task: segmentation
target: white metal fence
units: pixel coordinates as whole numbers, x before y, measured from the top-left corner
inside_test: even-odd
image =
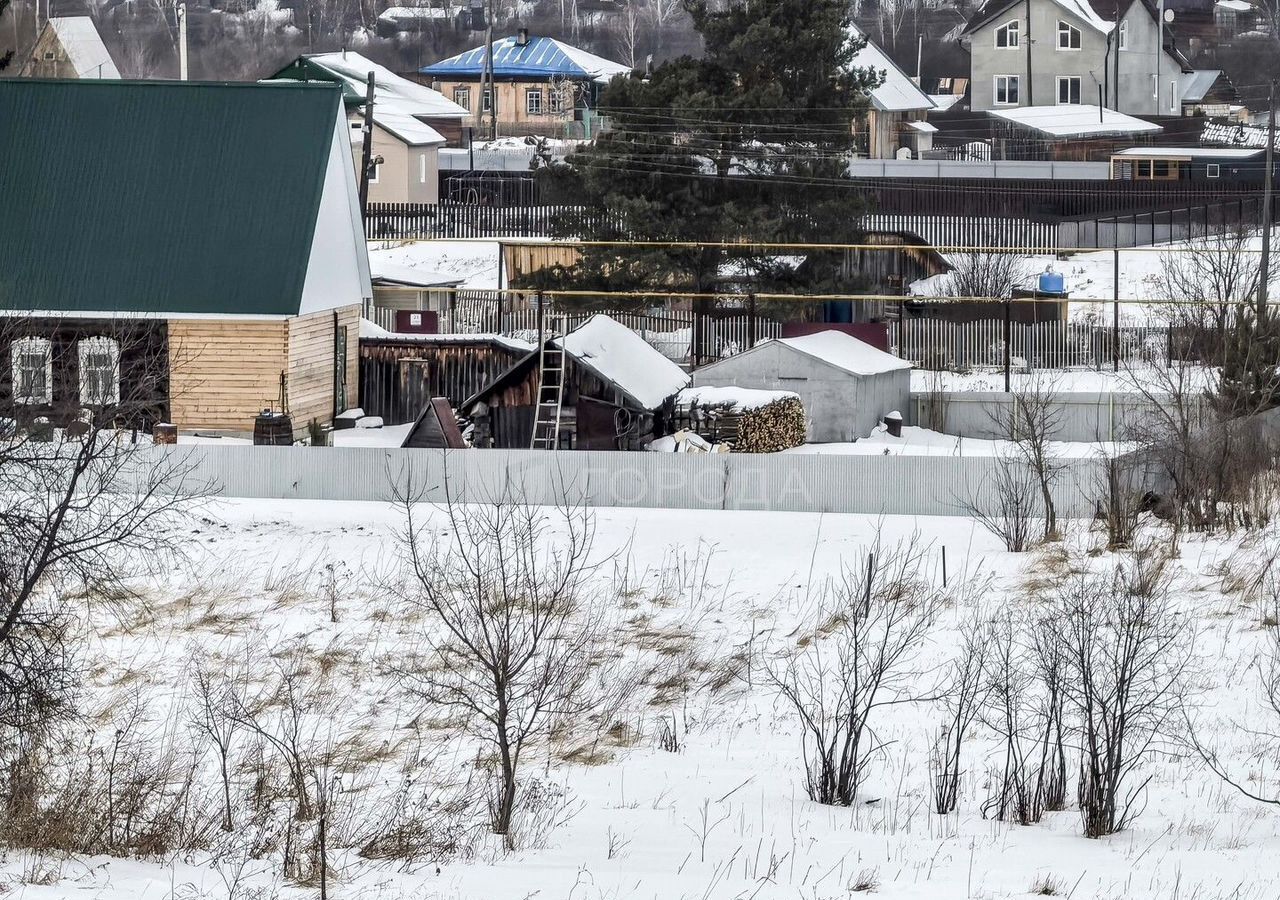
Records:
[[[439,502],[450,496],[461,501],[482,502],[507,490],[539,506],[569,501],[600,507],[752,510],[910,515],[968,515],[970,506],[993,512],[998,498],[993,483],[999,461],[990,457],[711,454],[707,455],[590,451],[472,450],[448,451],[369,448],[332,448],[183,445],[140,449],[139,453],[182,454],[193,483],[208,483],[226,497],[350,501],[386,501],[407,484],[421,500]],[[1092,516],[1102,477],[1102,462],[1082,459],[1067,461],[1053,491],[1060,516]]]

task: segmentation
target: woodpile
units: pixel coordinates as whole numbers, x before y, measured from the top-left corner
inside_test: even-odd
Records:
[[[733,445],[733,452],[754,453],[773,453],[804,444],[806,439],[806,419],[802,401],[793,397],[775,401],[755,409],[739,414],[738,436]]]

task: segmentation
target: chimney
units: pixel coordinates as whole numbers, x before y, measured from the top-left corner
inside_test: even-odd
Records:
[[[529,33],[528,28],[523,27],[518,29],[516,41],[516,46],[521,47],[526,47],[529,43]]]

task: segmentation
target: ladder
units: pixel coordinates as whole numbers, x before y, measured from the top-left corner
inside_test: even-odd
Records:
[[[564,352],[554,341],[548,339],[543,342],[540,353],[539,366],[539,377],[535,413],[535,420],[531,440],[531,449],[555,450],[559,448],[564,381]]]

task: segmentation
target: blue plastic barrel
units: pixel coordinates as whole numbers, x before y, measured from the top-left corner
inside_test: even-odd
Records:
[[[1063,275],[1049,269],[1039,275],[1038,286],[1038,292],[1049,294],[1059,294],[1064,292],[1065,283]]]

